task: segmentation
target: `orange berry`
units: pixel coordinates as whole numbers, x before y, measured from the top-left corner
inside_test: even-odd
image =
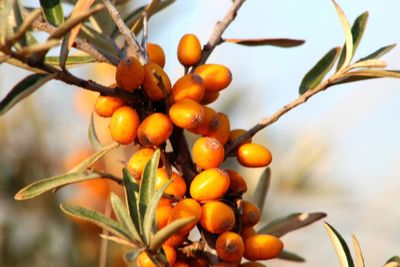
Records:
[[[246,167],[263,167],[267,166],[271,163],[272,159],[272,155],[270,151],[266,148],[264,146],[252,143],[248,144],[244,144],[240,146],[239,147],[237,153],[237,159],[241,165],[245,166]]]
[[[153,148],[141,148],[132,155],[128,162],[127,166],[131,173],[136,179],[140,180],[144,169],[148,161],[152,156],[155,151]]]
[[[241,228],[240,234],[243,240],[245,240],[250,237],[257,234],[256,233],[256,232],[254,228],[252,227],[247,227],[245,226]]]
[[[200,102],[204,95],[205,89],[204,81],[200,76],[196,74],[191,73],[186,75],[185,75],[176,81],[171,90],[171,95],[175,102],[184,99],[192,99],[193,101]]]
[[[191,131],[191,132],[196,134],[205,135],[209,134],[213,131],[216,130],[219,125],[219,116],[215,110],[209,107],[205,106],[203,106],[204,112],[204,117],[202,121],[194,128],[189,130]]]
[[[228,87],[232,80],[232,75],[229,69],[223,65],[215,64],[204,64],[197,67],[194,72],[202,77],[205,83],[206,92],[217,92]]]
[[[240,261],[243,256],[244,252],[244,243],[242,238],[239,234],[232,232],[225,232],[220,235],[219,236],[216,241],[216,250],[218,255],[222,260],[230,263],[234,263]]]
[[[105,96],[99,95],[97,98],[95,103],[94,110],[96,114],[102,117],[111,117],[116,110],[120,107],[126,104],[126,102],[122,99],[118,97],[109,96]],[[111,88],[115,88],[115,85],[112,85]]]
[[[190,187],[190,195],[195,199],[199,201],[203,201],[214,200],[222,198],[227,191],[229,187],[230,180],[228,174],[220,169],[216,168],[213,168],[202,171],[192,180]]]
[[[142,88],[149,99],[153,101],[160,101],[166,99],[166,93],[169,93],[171,88],[171,83],[168,76],[165,72],[160,66],[155,63],[149,63],[144,65],[144,69],[145,75]],[[159,83],[158,79],[154,76],[153,72],[160,76],[163,82],[164,87]],[[164,88],[165,90],[166,92],[164,92]]]
[[[173,265],[176,260],[177,255],[176,250],[172,247],[167,245],[163,245],[162,247],[166,256],[167,261],[171,267],[171,265]]]
[[[161,67],[162,68],[164,68],[165,64],[165,54],[161,46],[157,44],[153,43],[147,43],[147,51],[149,62],[154,63],[155,63]]]
[[[229,119],[227,115],[223,113],[218,113],[218,117],[219,123],[215,130],[210,131],[206,136],[214,137],[220,141],[222,145],[225,145],[227,142],[229,138],[230,132],[230,123]]]
[[[128,106],[122,106],[115,111],[112,116],[110,121],[109,128],[111,135],[112,139],[116,142],[122,144],[128,144],[134,141],[135,137],[136,138],[138,127],[140,123],[139,115],[137,113],[134,109]]]
[[[161,201],[158,206],[156,210],[156,214],[157,226],[158,230],[159,230],[166,226],[168,222],[168,220],[173,208],[170,202],[168,201]]]
[[[177,102],[170,107],[169,111],[169,115],[172,122],[177,126],[186,129],[191,129],[196,127],[203,120],[204,116],[204,110],[202,106],[196,102],[190,99],[184,99]]]
[[[201,101],[199,102],[203,105],[206,105],[212,103],[218,99],[220,93],[218,92],[220,91],[216,92],[207,92],[207,90],[204,94],[204,95]]]
[[[261,234],[257,234],[250,237],[245,240],[245,250],[244,257],[249,260],[266,260],[274,258],[278,256],[281,252],[283,248],[283,243],[280,239],[276,237],[271,235]]]
[[[164,193],[172,195],[176,197],[182,197],[185,195],[186,189],[187,188],[186,183],[182,176],[173,171],[172,172],[171,179],[174,179],[172,183],[168,186],[164,192]],[[159,168],[158,170],[157,168],[156,181],[156,189],[159,189],[169,180],[167,172],[165,168]]]
[[[230,131],[229,140],[230,143],[235,142],[233,141],[247,132],[247,131],[243,129],[235,129]],[[252,138],[251,137],[241,142],[240,145],[243,144],[247,143],[251,143],[252,142]]]
[[[170,119],[165,114],[161,113],[153,113],[144,119],[140,125],[138,129],[138,138],[140,143],[144,146],[158,146],[164,143],[171,135],[173,130],[173,126]]]
[[[236,195],[238,194],[240,195],[246,192],[247,190],[247,184],[243,177],[237,172],[233,170],[225,170],[228,175],[229,175],[230,181],[229,192]]]
[[[143,251],[138,255],[137,260],[137,265],[140,267],[157,267],[157,266],[151,259],[148,255],[146,251]],[[167,259],[167,261],[170,265],[174,264],[174,263],[176,259],[176,253],[175,249],[169,246],[165,245],[162,246]]]
[[[145,75],[144,69],[142,65],[139,60],[135,57],[128,57],[121,60],[118,65],[116,72],[116,82],[119,87],[127,91],[131,92],[139,87],[143,83]]]
[[[218,234],[223,232],[230,231],[233,227],[235,223],[235,216],[232,208],[225,204],[221,202],[217,201],[209,201],[204,204],[201,208],[202,212],[201,216],[200,221],[201,226],[206,230],[212,233]]]
[[[187,239],[188,235],[189,234],[182,235],[178,234],[174,234],[169,238],[167,240],[164,244],[174,247],[176,247],[180,245]]]
[[[250,226],[250,227],[255,225],[259,222],[261,213],[259,209],[259,208],[249,201],[243,200],[242,203],[242,213],[241,217],[242,225],[245,226]]]
[[[179,201],[174,207],[172,211],[169,219],[169,223],[170,223],[178,219],[184,218],[188,218],[194,216],[196,218],[193,222],[188,224],[184,226],[179,230],[177,234],[182,235],[184,235],[188,233],[195,227],[197,223],[200,219],[202,210],[199,203],[195,200],[190,198],[186,198]]]
[[[200,137],[194,144],[192,148],[193,161],[197,164],[200,168],[205,169],[215,168],[220,166],[224,160],[225,155],[224,148],[218,140],[214,138],[210,137]]]
[[[202,51],[200,42],[197,37],[193,34],[185,34],[180,40],[177,53],[179,62],[184,66],[192,66],[196,64],[200,61],[202,55]]]

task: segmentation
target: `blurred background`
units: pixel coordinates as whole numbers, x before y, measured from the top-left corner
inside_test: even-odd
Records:
[[[327,220],[350,242],[352,232],[359,238],[367,266],[380,266],[391,256],[400,253],[400,210],[395,202],[400,185],[399,149],[400,82],[393,79],[381,79],[332,87],[286,115],[280,120],[255,136],[254,142],[265,144],[273,152],[272,182],[263,213],[263,222],[295,212],[327,212]],[[96,94],[54,81],[49,83],[0,118],[0,267],[49,266],[99,266],[100,229],[74,221],[62,214],[58,207],[59,202],[70,201],[102,211],[106,209],[104,199],[110,190],[121,191],[116,185],[105,183],[81,184],[25,202],[16,202],[13,197],[20,188],[38,179],[55,175],[65,171],[91,152],[87,134],[89,118]],[[246,47],[225,43],[215,50],[208,62],[227,65],[233,73],[233,83],[211,107],[230,116],[232,128],[248,128],[298,96],[298,87],[303,76],[316,61],[331,48],[343,44],[343,35],[339,20],[331,1],[309,0],[259,1],[245,1],[236,19],[224,34],[225,38],[242,38],[283,37],[307,40],[303,46],[287,49],[271,47]],[[232,1],[226,0],[178,1],[152,18],[149,24],[149,41],[161,44],[167,56],[166,70],[173,82],[184,73],[176,57],[176,48],[181,36],[186,33],[195,33],[202,43],[206,43],[216,22],[224,16]],[[338,1],[350,21],[366,10],[370,13],[369,22],[355,58],[360,58],[385,45],[400,42],[400,29],[397,25],[400,4],[397,0]],[[321,221],[283,237],[285,248],[306,257],[306,263],[298,264],[275,260],[268,262],[268,266],[338,266],[335,253]],[[114,68],[105,64],[89,64],[72,70],[76,75],[108,85],[114,82]],[[14,84],[29,73],[3,63],[0,67],[0,97],[3,98]],[[118,175],[122,163],[130,154],[128,148],[111,155],[100,163]],[[123,251],[120,246],[110,244],[108,254],[108,266],[126,266],[120,259]],[[250,186],[248,194],[249,199],[262,170],[239,169]],[[96,127],[103,143],[109,142],[106,119],[95,117]],[[400,69],[399,48],[395,49],[385,57],[390,69]],[[121,8],[126,12],[148,1],[132,1]],[[31,6],[39,6],[36,2],[23,2]],[[66,5],[67,13],[72,7]]]

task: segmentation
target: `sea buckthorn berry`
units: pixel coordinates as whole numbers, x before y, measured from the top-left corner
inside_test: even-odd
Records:
[[[229,86],[232,80],[232,75],[229,69],[223,65],[215,64],[204,64],[197,67],[194,72],[202,77],[205,83],[206,92],[217,92],[224,89]]]
[[[156,214],[157,226],[158,230],[159,230],[166,226],[168,222],[168,220],[173,208],[169,200],[165,201],[160,201],[160,202],[156,210]]]
[[[136,137],[138,128],[140,121],[139,117],[136,111],[132,108],[128,106],[122,106],[116,110],[112,116],[110,121],[109,128],[111,135],[112,139],[116,142],[122,144],[128,144],[133,142]]]
[[[234,263],[238,262],[243,257],[244,251],[244,243],[242,238],[239,234],[232,232],[224,232],[217,238],[216,245],[216,250],[219,257],[223,260],[227,262]]]
[[[155,63],[149,63],[144,66],[145,76],[142,87],[146,95],[150,100],[155,101],[160,101],[166,98],[166,93],[169,93],[171,88],[171,83],[169,77],[161,67]],[[163,81],[163,85],[159,84],[158,79],[153,75],[159,75]],[[167,92],[164,92],[164,88],[165,90]]]
[[[192,148],[193,162],[203,169],[207,169],[219,167],[224,160],[225,155],[224,148],[218,140],[212,137],[200,137],[194,144]]]
[[[231,143],[233,142],[239,137],[246,133],[247,131],[243,129],[234,129],[230,131],[229,142]],[[251,137],[247,139],[242,141],[240,144],[240,145],[253,142]]]
[[[200,102],[204,95],[205,89],[205,85],[203,80],[200,76],[196,74],[192,73],[185,75],[176,81],[171,90],[172,97],[175,102],[184,99],[192,99],[193,101]]]
[[[192,66],[196,64],[200,61],[202,55],[202,51],[200,42],[197,37],[193,34],[185,34],[180,40],[177,53],[179,62],[184,66]]]
[[[243,166],[248,167],[263,167],[267,166],[271,163],[272,159],[272,155],[270,151],[266,148],[264,146],[257,144],[252,143],[248,144],[244,144],[240,146],[239,147],[237,151],[237,159],[239,163]]]
[[[207,231],[212,233],[219,234],[228,231],[232,229],[235,223],[235,216],[233,210],[227,205],[221,202],[217,201],[208,201],[201,207],[202,211],[200,221],[201,226]]]
[[[172,183],[168,186],[164,192],[164,193],[175,196],[176,197],[182,197],[185,195],[186,189],[187,188],[186,183],[182,176],[173,171],[172,172],[171,179],[174,179]],[[165,168],[160,168],[157,170],[156,177],[156,189],[160,189],[169,179],[167,172]]]
[[[256,235],[256,232],[254,228],[253,227],[249,227],[243,226],[241,228],[240,234],[243,240],[244,240],[254,235]]]
[[[271,235],[261,234],[257,234],[250,237],[245,240],[245,251],[244,256],[246,259],[254,261],[259,260],[266,260],[274,258],[278,256],[281,252],[283,248],[283,243],[280,239],[276,237]]]
[[[204,118],[204,110],[202,106],[196,102],[190,99],[184,99],[177,102],[170,107],[169,111],[169,115],[172,122],[177,126],[186,129],[191,129],[196,127]]]
[[[131,92],[141,86],[144,80],[145,74],[144,69],[142,65],[139,60],[135,57],[127,57],[129,58],[122,59],[119,63],[117,67],[116,74],[116,82],[119,87],[127,91]]]
[[[190,198],[186,198],[179,201],[174,207],[172,211],[169,219],[169,223],[170,223],[178,219],[185,218],[187,218],[195,216],[196,219],[192,222],[184,226],[179,230],[177,234],[182,235],[184,235],[190,232],[195,226],[200,219],[202,210],[199,203],[195,200]]]
[[[216,168],[212,168],[203,171],[196,175],[192,181],[190,185],[190,195],[195,199],[199,201],[204,201],[215,200],[223,197],[227,191],[229,187],[230,181],[228,174],[220,169]]]
[[[140,143],[144,146],[158,146],[164,143],[171,135],[173,130],[173,126],[170,119],[165,114],[161,113],[153,113],[144,119],[140,125],[138,129],[138,138]]]
[[[220,94],[219,90],[218,92],[207,92],[207,90],[204,94],[204,95],[201,101],[199,102],[203,105],[207,105],[211,103],[212,103],[217,100]]]
[[[210,133],[218,128],[219,124],[219,116],[215,110],[209,107],[205,106],[203,106],[204,112],[204,117],[202,121],[195,128],[191,129],[190,128],[190,132],[197,134],[204,135],[210,134]]]
[[[95,103],[94,110],[96,114],[102,117],[111,117],[116,110],[126,104],[126,102],[122,99],[118,97],[109,96],[105,96],[99,95],[97,98]]]
[[[128,162],[127,166],[132,175],[137,179],[140,180],[144,169],[149,159],[151,158],[155,151],[153,148],[141,148],[132,155]]]
[[[253,203],[243,200],[242,203],[242,213],[241,218],[243,227],[244,226],[253,226],[257,224],[259,222],[261,213],[258,207],[253,204]]]
[[[189,234],[183,235],[178,234],[174,234],[166,240],[164,244],[174,247],[176,247],[180,245],[187,239],[188,235]]]
[[[162,68],[164,68],[165,64],[165,54],[161,46],[157,44],[153,43],[147,43],[147,51],[149,62],[154,63],[155,63],[161,67]]]
[[[225,145],[227,142],[229,138],[230,132],[230,123],[229,119],[227,115],[223,113],[218,113],[218,118],[219,122],[217,127],[216,129],[209,132],[206,136],[214,137],[220,141],[222,145]]]
[[[228,175],[229,175],[230,181],[229,192],[236,195],[240,195],[246,192],[247,190],[247,184],[243,177],[237,172],[233,170],[225,170]]]
[[[153,262],[145,251],[143,251],[138,255],[137,260],[137,265],[140,267],[157,267],[157,265]],[[167,245],[163,245],[162,247],[166,256],[168,264],[171,265],[173,265],[176,260],[176,253],[175,249]]]

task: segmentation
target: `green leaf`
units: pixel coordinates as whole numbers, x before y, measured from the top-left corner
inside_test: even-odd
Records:
[[[349,22],[348,21],[343,11],[339,5],[337,4],[335,0],[332,0],[338,14],[340,21],[341,22],[345,37],[345,47],[343,47],[343,50],[345,50],[345,57],[343,63],[338,70],[341,70],[348,66],[352,58],[353,54],[353,38],[352,33]]]
[[[357,267],[365,267],[364,259],[363,257],[361,248],[359,242],[354,234],[352,236],[354,251],[355,251],[355,255],[357,264]]]
[[[62,5],[60,0],[40,0],[40,4],[43,10],[43,13],[46,20],[51,24],[56,27],[60,25],[64,22],[64,14]]]
[[[91,156],[80,163],[68,172],[70,173],[77,172],[77,173],[86,171],[87,169],[88,168],[100,159],[106,154],[113,149],[119,146],[118,145],[117,143],[113,143],[109,145],[102,148],[102,150],[100,150],[92,155]]]
[[[302,257],[292,252],[290,252],[286,250],[282,250],[282,251],[278,256],[277,258],[280,259],[288,261],[297,262],[305,262],[305,259]]]
[[[135,178],[132,177],[131,174],[127,168],[123,168],[123,181],[124,187],[126,194],[126,199],[131,219],[134,224],[136,229],[138,229],[141,234],[142,232],[140,225],[141,219],[139,215],[138,204],[138,195],[139,187],[134,181]]]
[[[348,70],[358,68],[386,68],[387,66],[386,62],[382,60],[378,59],[369,59],[371,60],[366,60],[357,62],[347,67]]]
[[[337,231],[330,225],[326,222],[324,224],[326,231],[327,231],[330,238],[336,251],[340,264],[341,267],[354,267],[353,259],[352,259],[350,251],[345,241]]]
[[[137,248],[138,246],[130,241],[116,236],[113,236],[100,234],[100,237],[109,241],[111,241],[122,245],[131,247],[132,248]]]
[[[92,179],[101,178],[101,175],[94,173],[88,173],[90,174],[82,173],[78,173],[74,172],[76,173],[71,173],[63,174],[39,180],[21,189],[15,196],[15,200],[23,200],[30,199],[52,190],[56,188],[70,184]]]
[[[295,47],[304,44],[305,42],[304,40],[300,40],[284,38],[268,38],[246,39],[238,39],[231,38],[227,39],[222,40],[225,42],[232,43],[240,45],[249,46],[263,46],[265,45],[282,47],[286,48]]]
[[[367,13],[369,12],[364,12],[355,20],[351,29],[353,44],[353,50],[351,56],[353,57],[360,43],[365,30],[369,14]],[[346,54],[346,44],[345,44],[341,54],[338,61],[338,65],[337,69],[339,69],[343,65]]]
[[[2,115],[6,112],[12,107],[20,101],[34,92],[39,88],[52,79],[57,75],[53,74],[33,74],[28,76],[21,81],[15,86],[11,90],[0,103],[0,115]]]
[[[109,218],[98,212],[88,209],[74,205],[68,204],[61,204],[60,207],[63,212],[71,216],[91,222],[107,230],[111,233],[123,239],[128,239],[129,241],[129,236],[122,226],[117,222]]]
[[[166,240],[174,234],[178,232],[181,228],[197,219],[196,218],[196,216],[191,216],[193,217],[184,218],[176,220],[167,225],[156,233],[151,240],[150,243],[149,247],[151,251],[155,251],[159,249]]]
[[[299,90],[300,95],[304,94],[307,91],[313,89],[318,86],[335,63],[338,56],[340,52],[340,47],[335,47],[322,57],[322,59],[318,61],[314,67],[310,70],[307,73],[304,77],[300,85]]]
[[[360,59],[359,61],[363,61],[371,59],[375,59],[379,58],[383,56],[392,50],[396,45],[397,44],[393,44],[382,47],[369,55],[365,57]]]
[[[386,261],[385,265],[383,266],[386,267],[399,267],[400,265],[400,257],[398,256],[394,256],[392,257]]]
[[[365,77],[376,78],[400,78],[400,71],[394,70],[377,70],[375,69],[371,70],[368,69],[364,70],[360,70],[348,72],[345,73],[343,77],[361,76]]]
[[[96,61],[94,57],[90,56],[69,56],[66,61],[65,65],[68,66],[77,66],[83,64],[92,63]],[[46,57],[45,58],[45,63],[55,66],[60,66],[60,57],[56,56],[48,56]]]
[[[135,226],[130,218],[129,212],[128,211],[119,197],[113,193],[111,193],[111,204],[116,215],[118,219],[118,220],[127,231],[128,232],[132,242],[137,245],[139,245],[143,243],[142,238],[139,233]]]
[[[285,217],[279,218],[271,221],[256,232],[264,234],[269,234],[273,235],[277,237],[281,237],[287,233],[298,229],[306,226],[327,216],[326,214],[321,212],[314,213],[296,213],[289,215]]]
[[[264,207],[264,205],[269,187],[270,186],[271,176],[271,172],[270,168],[266,168],[260,177],[258,182],[253,196],[253,200],[252,202],[262,211]]]
[[[90,121],[88,131],[88,137],[91,144],[91,145],[95,151],[100,151],[103,147],[100,142],[97,135],[94,122],[93,112],[92,112],[90,117]]]

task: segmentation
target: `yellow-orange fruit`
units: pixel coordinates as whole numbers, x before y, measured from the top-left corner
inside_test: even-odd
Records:
[[[154,63],[155,63],[161,67],[162,68],[164,68],[165,64],[165,54],[161,46],[157,44],[153,43],[147,43],[147,51],[149,62]]]
[[[173,130],[173,126],[170,119],[165,114],[161,113],[153,113],[144,119],[140,125],[137,132],[139,141],[143,146],[158,146],[164,143],[171,135]]]
[[[244,240],[254,235],[256,235],[256,232],[254,228],[252,227],[248,227],[244,226],[244,227],[242,226],[240,233],[241,236],[243,240]]]
[[[229,69],[223,65],[215,64],[204,64],[197,67],[194,72],[202,77],[205,83],[206,92],[217,92],[224,89],[229,86],[232,80],[232,75]]]
[[[140,267],[157,267],[157,265],[153,262],[145,251],[143,251],[138,255],[137,260],[137,265]],[[176,260],[176,253],[175,249],[167,245],[163,245],[162,247],[166,256],[167,262],[171,265],[173,265]]]
[[[250,262],[243,263],[238,266],[243,267],[265,267],[267,266],[263,264],[258,262],[252,261],[248,261]]]
[[[235,223],[235,216],[233,210],[227,205],[221,202],[217,201],[208,201],[201,207],[202,211],[200,221],[201,226],[206,230],[212,233],[218,234],[223,232],[230,231],[233,227]]]
[[[202,210],[199,203],[195,200],[190,198],[186,198],[181,200],[174,206],[169,219],[169,223],[170,223],[178,219],[184,218],[195,217],[194,221],[184,226],[179,230],[177,234],[182,235],[184,235],[190,232],[195,226],[200,219]]]
[[[168,201],[161,201],[158,206],[156,210],[156,213],[157,227],[159,230],[166,226],[168,222],[168,220],[173,208],[170,202]]]
[[[244,144],[240,146],[239,147],[237,153],[237,159],[240,164],[246,167],[263,167],[267,166],[271,163],[272,159],[272,155],[270,151],[266,148],[264,146],[257,144],[251,143],[249,144]]]
[[[192,66],[196,64],[200,61],[202,55],[202,51],[200,42],[197,37],[193,34],[185,34],[181,39],[178,45],[177,53],[179,62],[183,65],[189,67],[187,66]]]
[[[234,129],[230,131],[229,140],[228,140],[231,144],[236,139],[246,133],[247,131],[243,129]],[[240,144],[250,143],[252,142],[252,138],[250,136],[250,138],[243,140]]]
[[[185,195],[186,189],[187,188],[186,183],[182,176],[173,171],[172,172],[171,179],[173,179],[173,182],[168,186],[164,192],[164,193],[175,196],[176,197],[182,197]],[[159,189],[169,180],[167,172],[165,168],[159,168],[158,170],[157,168],[156,179],[156,189]]]
[[[247,184],[243,177],[237,172],[233,170],[225,170],[228,175],[229,175],[230,181],[229,192],[236,195],[239,194],[239,195],[245,193],[247,190]]]
[[[115,111],[112,116],[110,121],[109,128],[112,139],[116,142],[122,144],[128,144],[134,141],[136,137],[138,128],[140,123],[139,117],[136,111],[132,108],[128,106],[122,106]]]
[[[203,79],[197,74],[190,73],[185,75],[176,81],[171,90],[172,97],[175,102],[184,99],[192,99],[193,101],[200,102],[204,95],[205,89],[205,85]]]
[[[213,131],[216,130],[219,125],[219,116],[215,110],[209,107],[205,106],[203,106],[204,112],[204,117],[202,121],[194,128],[189,131],[196,134],[205,135],[209,134]]]
[[[116,110],[126,104],[126,102],[122,99],[118,97],[109,96],[105,96],[99,95],[97,98],[95,103],[94,110],[96,114],[102,117],[111,117]]]
[[[242,225],[245,226],[250,226],[250,227],[255,225],[259,222],[261,213],[259,209],[259,208],[249,201],[243,200],[242,203],[242,213],[241,217]]]
[[[218,92],[207,92],[207,90],[204,94],[204,95],[201,101],[199,102],[203,105],[207,105],[211,103],[212,103],[217,100],[220,94],[218,90]]]
[[[169,93],[171,89],[171,83],[169,77],[161,67],[155,63],[149,63],[144,65],[144,69],[145,75],[142,87],[146,95],[150,100],[155,101],[160,101],[166,99],[166,94],[163,90],[165,89],[166,92]],[[160,84],[158,80],[154,75],[160,76],[163,83],[164,87]]]
[[[204,116],[204,110],[202,106],[196,102],[190,99],[184,99],[177,102],[170,107],[169,111],[169,115],[172,122],[177,126],[186,129],[190,129],[194,128],[203,120]]]
[[[174,234],[169,238],[167,240],[164,244],[174,247],[176,247],[180,245],[187,239],[188,235],[189,234],[183,235],[178,234]]]
[[[225,261],[230,263],[234,263],[240,261],[240,260],[243,256],[244,252],[244,243],[242,238],[239,234],[232,232],[224,232],[217,238],[216,245],[216,250],[219,257],[220,258]]]
[[[227,115],[223,113],[218,113],[218,117],[219,123],[215,130],[210,131],[206,136],[214,137],[220,141],[222,145],[225,145],[227,142],[229,138],[230,132],[230,123],[229,119]]]
[[[245,240],[245,250],[244,257],[249,260],[255,261],[256,260],[266,260],[274,258],[278,256],[281,252],[283,248],[283,243],[280,239],[276,237],[271,235],[261,234],[257,234],[250,237]]]
[[[212,168],[203,171],[196,175],[192,181],[190,185],[190,195],[195,199],[199,201],[204,201],[215,200],[223,197],[227,191],[229,187],[230,181],[228,174],[220,169],[216,168]]]
[[[149,159],[151,158],[155,151],[153,148],[141,148],[132,155],[128,162],[127,166],[132,175],[137,179],[140,180],[144,169]]]
[[[145,74],[144,69],[142,65],[138,59],[134,57],[128,57],[121,60],[118,65],[116,72],[116,82],[119,87],[127,91],[131,92],[141,86],[144,80]]]
[[[194,163],[198,165],[200,168],[205,169],[216,168],[220,166],[224,160],[225,155],[224,148],[218,140],[212,137],[200,137],[194,144],[192,148],[192,154]]]

